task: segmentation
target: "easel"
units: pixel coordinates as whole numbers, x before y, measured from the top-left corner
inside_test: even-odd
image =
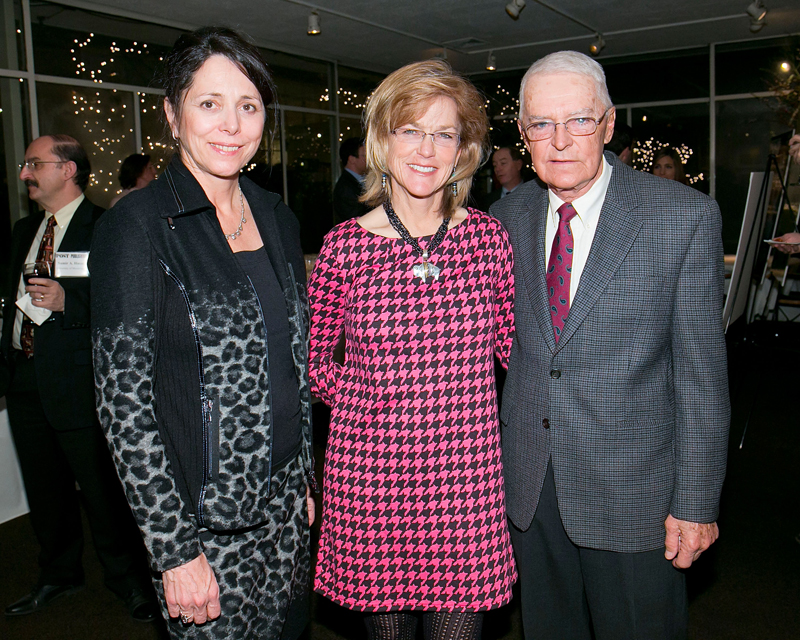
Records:
[[[759,286],[763,283],[770,264],[772,248],[769,244],[765,252],[761,246],[768,217],[773,183],[777,183],[780,187],[774,222],[772,226],[770,238],[775,237],[784,207],[792,211],[787,188],[790,160],[787,156],[783,177],[776,153],[772,153],[768,156],[766,169],[758,185],[758,174],[751,174],[751,188],[746,209],[732,281],[725,307],[724,316],[727,329],[743,312],[749,297],[751,275],[753,271],[761,271]],[[763,375],[755,392],[747,417],[738,449],[743,449],[743,444],[756,402],[767,377]],[[744,341],[758,348],[758,352],[763,360],[764,349],[753,340],[752,332],[748,332]],[[778,140],[787,142],[794,132],[778,136]],[[752,320],[753,310],[753,304],[746,318],[748,323]],[[753,207],[753,193],[757,189],[758,195]],[[785,283],[788,268],[787,264],[781,286]],[[763,266],[759,269],[754,269],[755,265],[761,263],[763,255]],[[798,218],[794,217],[796,231]]]

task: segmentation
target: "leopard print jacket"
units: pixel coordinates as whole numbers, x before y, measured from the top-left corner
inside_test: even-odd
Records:
[[[203,551],[197,532],[206,527],[218,533],[243,529],[265,523],[271,465],[271,415],[266,334],[260,304],[250,281],[239,268],[216,219],[216,213],[199,184],[176,157],[159,180],[127,196],[98,222],[91,251],[93,348],[98,414],[129,502],[148,549],[153,570],[164,571],[186,563]],[[292,353],[300,391],[303,432],[302,460],[312,483],[310,394],[307,378],[307,302],[305,294],[305,270],[296,218],[276,194],[267,193],[243,177],[240,182],[284,293],[290,327]]]

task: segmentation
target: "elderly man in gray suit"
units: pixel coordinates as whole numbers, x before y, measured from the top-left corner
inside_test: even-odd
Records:
[[[688,629],[684,570],[716,540],[719,497],[725,472],[729,413],[725,346],[722,326],[723,258],[719,209],[713,200],[686,186],[629,169],[612,154],[603,155],[603,145],[612,138],[615,116],[601,65],[577,52],[559,52],[541,59],[530,68],[522,82],[519,127],[545,189],[531,181],[490,209],[508,229],[515,254],[517,337],[513,346],[501,413],[507,508],[521,577],[523,624],[527,639],[590,640],[593,628],[595,640],[652,640],[685,638]]]

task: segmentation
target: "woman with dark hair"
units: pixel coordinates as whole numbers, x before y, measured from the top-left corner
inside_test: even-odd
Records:
[[[150,155],[146,154],[131,154],[121,163],[118,175],[118,180],[123,190],[112,199],[110,206],[114,206],[118,201],[132,191],[143,188],[149,184],[156,176],[156,167],[152,164]]]
[[[651,173],[662,178],[674,180],[684,184],[688,184],[684,169],[683,163],[677,151],[670,147],[665,147],[660,149],[655,153],[651,169]]]
[[[163,613],[174,619],[167,627],[174,638],[296,638],[306,624],[309,528],[314,513],[308,487],[311,477],[310,395],[307,380],[305,273],[297,220],[278,195],[264,191],[239,173],[259,149],[269,110],[275,106],[275,86],[256,47],[233,30],[206,28],[181,36],[164,62],[165,115],[178,151],[160,179],[126,197],[97,224],[92,251],[92,319],[99,416],[129,502],[148,549]]]
[[[464,207],[475,172],[487,150],[487,121],[480,92],[443,62],[434,60],[407,65],[387,77],[370,98],[365,115],[368,171],[364,199],[373,209],[363,216],[340,224],[328,234],[308,286],[312,311],[310,373],[313,392],[333,408],[325,464],[325,502],[315,587],[323,595],[348,608],[367,613],[365,621],[370,639],[414,639],[417,612],[422,612],[424,637],[445,640],[480,638],[483,612],[508,603],[516,576],[505,513],[494,367],[494,355],[507,365],[513,330],[513,284],[511,248],[505,231],[493,217]],[[337,363],[333,353],[343,332],[346,338],[344,365]]]

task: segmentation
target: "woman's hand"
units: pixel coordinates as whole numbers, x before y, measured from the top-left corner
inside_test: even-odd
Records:
[[[308,515],[309,527],[311,527],[315,520],[315,501],[311,489],[307,484],[306,489],[306,495]]]
[[[199,624],[218,617],[221,613],[218,584],[215,575],[203,553],[190,562],[170,570],[164,571],[162,575],[164,591],[170,617],[179,618],[185,623],[193,622]]]

